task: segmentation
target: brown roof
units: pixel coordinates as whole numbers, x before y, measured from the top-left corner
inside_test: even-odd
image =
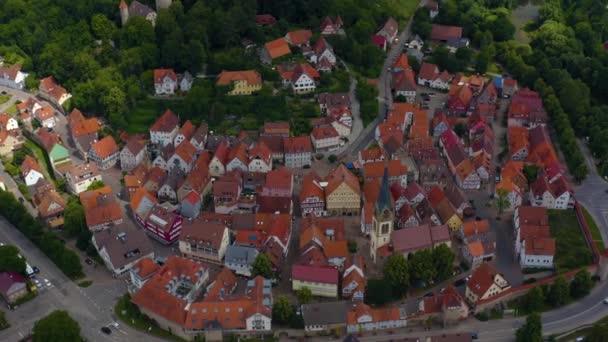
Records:
[[[228,163],[233,160],[236,159],[242,161],[246,166],[248,162],[247,153],[247,146],[243,143],[238,143],[237,145],[232,147],[229,152],[226,162]]]
[[[42,89],[58,100],[65,94],[67,93],[66,89],[59,85],[56,81],[53,76],[49,76],[40,80],[40,88]]]
[[[407,174],[408,171],[407,166],[403,165],[400,160],[390,160],[386,162],[384,161],[370,162],[366,163],[363,167],[363,173],[366,178],[378,178],[383,177],[385,168],[387,168],[389,177],[399,177]]]
[[[34,170],[42,174],[42,169],[35,159],[29,155],[26,155],[20,167],[20,172],[21,170],[22,175],[26,175],[32,170]]]
[[[286,36],[293,45],[300,45],[309,42],[312,37],[312,31],[308,30],[298,30],[294,31],[288,32]]]
[[[476,220],[472,221],[468,221],[463,224],[463,233],[465,237],[469,237],[470,236],[489,232],[489,223],[487,219],[482,220],[478,221]]]
[[[85,135],[92,134],[97,132],[102,128],[97,118],[91,118],[89,119],[85,119],[80,121],[76,121],[71,124],[71,131],[72,137],[79,137]]]
[[[193,283],[196,283],[207,269],[207,268],[194,261],[173,256],[170,256],[164,265],[144,285],[140,290],[133,295],[131,301],[135,304],[148,310],[168,320],[183,326],[187,313],[184,309],[186,305],[186,300],[171,294],[166,287],[174,283],[177,279],[189,277]]]
[[[372,308],[365,304],[359,303],[354,305],[352,310],[348,311],[347,316],[347,324],[354,325],[358,324],[358,318],[364,315],[368,315],[372,318],[372,322],[376,322],[397,321],[401,319],[401,315],[400,311],[398,307],[392,307]]]
[[[436,40],[447,41],[453,39],[462,38],[462,31],[463,31],[462,27],[454,26],[441,25],[433,24],[431,30],[431,40]]]
[[[342,163],[337,168],[332,171],[326,178],[328,184],[326,188],[326,194],[329,195],[343,183],[349,186],[352,190],[354,192],[360,195],[361,192],[359,184],[359,181],[356,176],[351,173]]]
[[[314,127],[312,131],[311,136],[315,138],[315,140],[320,140],[339,137],[339,135],[335,128],[332,126],[321,126],[319,127]]]
[[[177,82],[177,76],[174,71],[173,69],[164,69],[160,68],[162,69],[155,69],[154,72],[154,83],[162,83],[164,78],[167,77]]]
[[[542,207],[521,206],[518,210],[519,210],[519,216],[520,224],[545,226],[549,225],[548,217],[546,208]]]
[[[36,206],[42,218],[46,218],[53,215],[56,215],[64,211],[65,203],[64,199],[55,191],[49,191],[44,193],[40,202]],[[50,207],[55,204],[60,207],[54,208]]]
[[[210,222],[200,219],[189,222],[185,221],[179,239],[183,241],[191,241],[202,247],[210,247],[216,250],[221,247],[222,240],[227,228],[225,225],[213,222]]]
[[[530,144],[528,138],[528,129],[525,127],[518,127],[514,126],[512,127],[508,127],[507,132],[507,138],[509,146],[509,152],[512,154],[516,153],[524,148],[528,148]]]
[[[284,152],[292,154],[299,153],[312,152],[312,144],[309,136],[299,136],[297,137],[283,138]]]
[[[136,136],[131,136],[133,137],[130,137],[125,146],[125,147],[131,154],[135,156],[139,154],[141,150],[145,148],[147,146],[146,145],[145,141]]]
[[[482,263],[473,273],[470,279],[467,283],[467,288],[479,297],[482,297],[486,292],[490,288],[494,282],[494,279],[497,274],[497,272],[494,267],[487,263]]]
[[[141,279],[145,279],[154,274],[160,267],[157,263],[155,263],[152,259],[147,257],[148,258],[143,258],[134,264],[131,268]]]
[[[525,247],[525,251],[526,255],[551,255],[551,256],[555,255],[556,249],[556,240],[552,238],[543,237],[545,238],[538,238],[526,239]]]
[[[299,195],[299,198],[301,202],[305,200],[310,197],[317,196],[321,201],[325,201],[324,189],[320,186],[321,178],[316,174],[317,173],[313,171],[303,178],[302,185]]]
[[[260,142],[257,144],[250,150],[249,155],[249,159],[250,161],[257,158],[263,160],[268,166],[272,158],[272,151],[268,148],[264,142]]]
[[[117,145],[112,136],[107,136],[91,146],[91,148],[99,158],[104,159],[110,156],[115,153],[119,152],[119,149]]]
[[[291,53],[291,51],[289,47],[285,38],[281,38],[265,43],[265,47],[269,54],[272,59],[276,59],[277,58]]]
[[[397,230],[392,232],[391,238],[395,253],[402,253],[413,252],[432,247],[432,240],[430,228],[427,224],[420,226]]]
[[[104,248],[114,268],[119,269],[137,260],[143,256],[153,253],[153,248],[149,239],[143,230],[131,224],[122,223],[122,224],[100,231],[94,233],[95,243],[99,249]]]
[[[170,110],[166,110],[162,115],[162,116],[157,119],[150,129],[150,131],[171,132],[175,127],[179,125],[179,118]]]
[[[80,200],[85,212],[87,226],[91,227],[120,220],[124,217],[122,211],[120,204],[113,194],[111,187],[107,186],[96,190],[82,192],[79,194]]]
[[[215,84],[222,85],[229,85],[233,82],[238,81],[245,81],[249,85],[262,85],[262,78],[259,72],[255,70],[228,71],[223,70],[218,76]]]
[[[454,208],[447,198],[443,200],[435,207],[435,209],[440,218],[443,223],[445,223],[449,220],[455,215],[456,215],[456,212]]]
[[[276,122],[265,122],[263,128],[264,135],[265,134],[284,134],[289,135],[290,130],[290,126],[289,122],[285,121],[278,121]]]
[[[71,167],[67,172],[72,177],[80,181],[100,175],[98,167],[95,163],[86,163]]]

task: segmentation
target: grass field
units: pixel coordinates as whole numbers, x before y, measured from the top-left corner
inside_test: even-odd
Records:
[[[12,115],[16,115],[17,113],[17,105],[16,103],[8,107],[5,111],[7,114]]]
[[[592,252],[587,246],[582,232],[577,219],[573,210],[548,210],[549,222],[551,234],[556,240],[556,254],[554,260],[558,272],[562,272],[571,270],[591,264],[593,261]]]
[[[46,153],[43,149],[31,140],[26,138],[25,146],[31,150],[35,155],[38,162],[44,165],[40,165],[46,170],[46,175],[47,179],[55,179],[55,175],[51,166],[50,162]]]
[[[137,106],[134,110],[127,115],[127,121],[128,125],[127,130],[131,133],[143,133],[148,132],[149,128],[154,122],[166,109],[170,109],[178,115],[182,116],[191,117],[190,113],[184,113],[184,107],[183,100],[146,99],[138,101]]]
[[[11,95],[0,95],[0,104],[3,104],[9,101],[11,97]]]
[[[584,215],[591,232],[594,242],[600,253],[605,250],[605,246],[599,229],[594,219],[585,207],[582,207]]]

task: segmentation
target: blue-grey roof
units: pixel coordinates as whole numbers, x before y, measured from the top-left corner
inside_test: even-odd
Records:
[[[385,166],[384,174],[382,180],[381,187],[378,198],[376,204],[376,208],[377,212],[382,212],[385,210],[392,210],[393,205],[392,200],[389,184],[388,168]]]
[[[225,256],[225,263],[235,263],[251,265],[254,261],[256,257],[259,253],[257,249],[251,247],[241,246],[234,246],[232,245],[227,248]]]
[[[503,85],[503,78],[499,76],[495,76],[493,80],[494,84],[494,86],[498,89],[502,89]]]

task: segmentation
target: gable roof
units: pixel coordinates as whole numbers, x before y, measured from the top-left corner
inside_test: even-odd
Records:
[[[179,119],[171,110],[167,109],[155,122],[150,129],[151,132],[163,132],[168,133],[172,131],[179,125]]]
[[[96,190],[82,192],[79,195],[80,201],[84,209],[86,221],[88,227],[93,227],[101,224],[105,224],[121,220],[123,216],[122,210],[120,204],[112,192],[112,187],[106,186]]]
[[[494,278],[498,273],[494,267],[489,264],[484,262],[474,271],[470,279],[467,283],[467,288],[479,297],[482,297],[487,291],[494,283]]]
[[[313,171],[306,176],[302,181],[302,186],[299,194],[299,198],[301,202],[305,200],[310,197],[317,197],[323,201],[325,200],[324,190],[319,183],[323,180],[316,174],[317,173]]]
[[[91,147],[92,150],[99,158],[104,159],[120,151],[117,145],[112,136],[107,136],[95,143]]]
[[[206,248],[210,247],[215,250],[219,249],[223,240],[224,235],[227,231],[227,227],[221,223],[209,222],[201,219],[197,219],[189,222],[188,221],[184,222],[182,230],[179,239],[182,241],[191,241]]]
[[[20,167],[20,172],[21,170],[22,175],[26,175],[32,170],[34,170],[42,174],[42,169],[41,167],[34,158],[29,155],[26,155]]]
[[[177,76],[174,71],[173,69],[165,69],[159,68],[161,69],[154,69],[154,83],[162,83],[166,77],[167,77],[176,82],[177,82]]]
[[[240,81],[245,81],[249,85],[262,85],[262,78],[259,72],[255,70],[251,70],[229,71],[224,70],[217,76],[216,84],[221,85],[229,85],[233,82]]]
[[[297,137],[291,137],[283,139],[284,151],[286,153],[292,154],[301,153],[308,153],[312,152],[312,144],[310,136],[299,136]]]
[[[290,42],[291,44],[295,45],[299,45],[304,44],[310,41],[312,37],[312,31],[310,30],[294,30],[296,31],[291,31],[287,33],[286,37]]]
[[[271,59],[275,59],[280,57],[291,53],[291,51],[289,47],[285,38],[281,38],[265,43],[265,47]]]
[[[334,190],[344,183],[352,189],[356,193],[360,195],[360,190],[359,181],[356,176],[351,173],[343,164],[341,164],[331,172],[326,178],[328,184],[326,188],[326,194],[328,195],[332,194]]]
[[[458,39],[462,37],[462,33],[463,29],[462,27],[433,24],[431,28],[431,32],[430,36],[431,40],[447,41],[453,39]]]
[[[292,265],[292,279],[295,280],[310,282],[332,284],[338,284],[339,278],[339,273],[336,267],[330,266],[319,266],[299,265],[295,264],[297,265]]]

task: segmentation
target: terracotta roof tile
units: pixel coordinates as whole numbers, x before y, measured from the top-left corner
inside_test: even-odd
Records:
[[[91,148],[99,158],[104,159],[114,154],[119,152],[119,149],[114,140],[111,136],[107,136],[97,142],[91,146]]]
[[[217,77],[216,84],[221,85],[229,85],[233,82],[238,81],[246,81],[249,86],[262,84],[262,78],[260,74],[255,70],[228,71],[224,70]]]
[[[292,31],[287,33],[286,38],[294,45],[301,45],[307,43],[311,40],[312,36],[312,31],[308,30],[295,30],[297,31]]]
[[[177,76],[174,71],[173,69],[164,69],[160,68],[158,69],[154,69],[154,83],[162,83],[164,78],[167,77],[176,82],[177,82]]]
[[[179,118],[170,110],[166,110],[155,122],[150,129],[150,131],[165,132],[170,132],[179,125]]]
[[[354,192],[360,195],[361,189],[360,191],[359,181],[356,176],[351,173],[342,163],[337,168],[332,171],[326,178],[328,184],[326,188],[326,194],[328,195],[332,193],[339,186],[343,183],[347,184]]]
[[[291,53],[291,51],[289,47],[285,38],[281,38],[265,43],[265,47],[269,54],[272,60],[280,57]]]

